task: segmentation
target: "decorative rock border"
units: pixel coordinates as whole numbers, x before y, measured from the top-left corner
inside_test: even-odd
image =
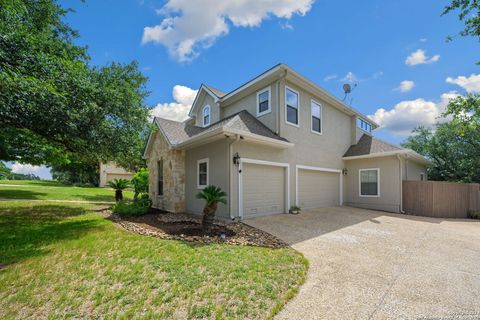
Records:
[[[227,237],[223,239],[218,236],[202,236],[174,235],[166,233],[159,229],[152,227],[147,228],[138,223],[124,219],[107,210],[102,213],[118,225],[128,231],[146,236],[155,237],[167,240],[177,240],[204,244],[221,243],[233,245],[252,246],[275,248],[281,248],[288,247],[288,244],[268,233],[263,231],[239,222],[224,224],[218,221],[216,225],[224,227],[234,232],[234,236]],[[160,223],[177,223],[181,222],[192,223],[200,223],[200,218],[192,215],[184,214],[163,213],[158,215],[158,219]]]

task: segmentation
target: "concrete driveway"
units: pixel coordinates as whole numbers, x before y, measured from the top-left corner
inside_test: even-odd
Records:
[[[278,215],[247,220],[246,223],[275,235],[289,243],[311,262],[306,282],[301,288],[297,296],[290,301],[278,315],[277,319],[433,319],[480,319],[480,222],[469,220],[449,220],[418,217],[345,207],[310,210],[299,215]]]

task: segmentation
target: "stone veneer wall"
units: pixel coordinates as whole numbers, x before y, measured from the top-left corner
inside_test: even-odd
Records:
[[[162,134],[157,131],[153,138],[153,142],[150,148],[148,156],[147,163],[149,170],[149,193],[153,203],[153,207],[167,211],[176,213],[181,212],[185,212],[185,150],[170,150],[168,145]],[[158,161],[163,158],[163,175],[164,179],[163,192],[164,196],[158,196],[158,188],[157,184],[158,178]]]

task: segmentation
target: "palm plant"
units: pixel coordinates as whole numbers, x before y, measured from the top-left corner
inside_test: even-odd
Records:
[[[123,200],[123,190],[129,187],[130,183],[128,180],[124,179],[114,179],[108,182],[108,186],[115,190],[115,199],[117,202]]]
[[[203,211],[202,228],[207,231],[213,226],[214,217],[219,203],[227,204],[226,198],[227,194],[219,187],[211,185],[207,186],[200,192],[196,196],[197,199],[202,199],[206,201],[206,203]]]

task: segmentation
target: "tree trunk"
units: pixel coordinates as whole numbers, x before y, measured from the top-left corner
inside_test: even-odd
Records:
[[[115,190],[115,199],[117,202],[123,200],[123,195],[122,190]]]
[[[214,220],[215,213],[217,209],[217,203],[215,203],[210,205],[206,205],[203,211],[202,228],[204,231],[208,231],[212,228]]]

